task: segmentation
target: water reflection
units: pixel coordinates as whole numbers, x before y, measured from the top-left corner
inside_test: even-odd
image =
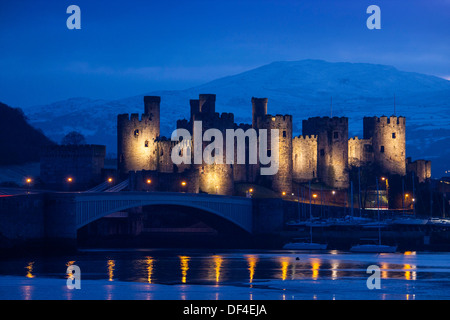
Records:
[[[248,255],[246,258],[248,264],[249,276],[249,282],[252,283],[253,281],[255,270],[256,265],[258,261],[258,257],[254,255]]]
[[[26,277],[29,278],[33,278],[36,276],[32,274],[34,273],[33,272],[34,260],[33,262],[29,262],[25,268],[27,271]]]
[[[114,281],[114,276],[115,264],[115,260],[108,260],[107,263],[108,280],[110,281]]]
[[[24,300],[32,300],[32,294],[34,290],[34,287],[29,285],[24,285],[26,286],[22,286],[21,290],[22,292],[22,296]]]
[[[333,261],[331,265],[331,279],[334,280],[338,279],[338,274],[339,266],[340,266],[339,262],[335,261]]]
[[[83,266],[85,279],[112,281],[104,284],[102,297],[112,299],[121,296],[117,286],[113,281],[142,282],[149,290],[140,291],[140,297],[147,299],[165,297],[158,284],[179,284],[176,294],[170,293],[171,297],[190,299],[194,296],[192,286],[205,284],[211,286],[208,292],[208,299],[229,298],[228,286],[248,290],[245,294],[246,299],[261,299],[260,290],[268,283],[278,290],[275,297],[281,300],[283,292],[287,299],[303,297],[312,298],[314,293],[318,293],[317,298],[322,300],[325,289],[325,282],[328,286],[332,280],[339,280],[339,285],[332,284],[339,292],[341,283],[349,287],[349,292],[357,283],[361,283],[361,277],[367,278],[367,267],[374,264],[380,267],[380,275],[382,279],[388,279],[398,287],[387,288],[385,298],[415,299],[418,286],[431,279],[450,279],[450,269],[447,263],[450,259],[450,255],[436,253],[429,259],[430,254],[409,252],[387,255],[358,255],[339,252],[332,253],[274,252],[222,252],[215,254],[203,251],[165,252],[152,251],[150,257],[148,252],[119,253],[111,252],[73,257],[72,260],[25,260],[15,261],[14,265],[9,261],[0,263],[0,274],[11,274],[11,269],[21,280],[20,289],[14,293],[20,295],[20,299],[37,299],[41,293],[36,289],[41,280],[32,278],[56,278],[69,277],[64,268],[74,264]],[[80,292],[65,290],[62,295],[63,299],[77,298]],[[340,293],[335,295],[335,299],[341,299],[347,293]],[[310,290],[310,285],[321,289],[318,291]],[[331,292],[327,291],[327,298],[332,299]],[[378,291],[377,298],[383,298],[382,293]],[[438,297],[442,295],[441,290],[436,290]],[[423,290],[416,298],[423,298]],[[62,281],[60,287],[65,287]]]
[[[146,263],[147,277],[147,281],[150,285],[152,283],[153,265],[153,259],[150,257],[146,257]]]
[[[190,258],[186,256],[180,256],[180,264],[182,277],[181,280],[182,283],[186,283],[187,275],[187,271],[189,270],[189,266],[188,264],[190,260]]]
[[[287,273],[289,265],[290,258],[289,257],[281,256],[283,257],[279,257],[279,262],[281,265],[281,280],[285,281],[287,278]]]
[[[214,263],[214,267],[215,279],[216,283],[219,283],[221,271],[222,263],[223,263],[223,259],[222,257],[218,255],[214,255],[213,258]]]
[[[416,280],[417,278],[417,274],[415,270],[416,268],[416,266],[414,265],[405,264],[403,268],[405,271],[405,279],[408,280]]]
[[[68,279],[69,279],[73,280],[74,278],[73,273],[71,272],[67,272],[66,277]],[[75,263],[75,261],[69,261],[66,263],[66,267],[69,267]]]
[[[314,258],[312,259],[311,259],[312,277],[313,280],[317,280],[318,279],[320,266],[321,266],[320,259]]]
[[[381,277],[382,279],[386,279],[388,278],[388,274],[387,270],[389,269],[389,265],[385,263],[382,263],[381,266]]]

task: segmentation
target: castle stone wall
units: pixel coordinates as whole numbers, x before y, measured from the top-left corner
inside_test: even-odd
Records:
[[[348,154],[349,166],[353,166],[357,167],[366,165],[373,162],[373,151],[372,140],[371,138],[367,139],[360,139],[356,136],[357,137],[350,138],[348,142]]]
[[[425,160],[421,160],[411,161],[411,158],[407,158],[406,163],[406,172],[409,173],[413,173],[417,176],[419,183],[421,183],[425,182],[431,178],[431,161]]]
[[[302,129],[303,135],[317,135],[318,145],[317,165],[318,173],[318,178],[329,186],[337,188],[347,188],[349,183],[347,170],[348,166],[348,118],[344,117],[339,118],[335,117],[331,118],[327,117],[317,117],[302,121]]]
[[[101,182],[102,174],[106,152],[106,147],[101,145],[56,145],[43,148],[41,155],[40,168],[41,179],[44,184],[50,187],[60,187],[67,184],[67,178],[72,178],[72,186],[76,189],[89,187]]]
[[[317,150],[318,146],[317,141],[317,135],[311,136],[302,136],[294,137],[292,145],[293,149],[293,180],[298,182],[302,182],[312,180],[317,178]]]

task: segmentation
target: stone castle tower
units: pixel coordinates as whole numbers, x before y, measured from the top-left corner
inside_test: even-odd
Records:
[[[267,176],[261,176],[261,178],[265,184],[269,184],[273,190],[279,193],[292,193],[292,115],[273,115],[267,114],[267,98],[256,98],[252,97],[252,127],[257,130],[263,129],[267,129],[268,145],[268,153],[272,153],[271,138],[271,130],[276,128],[279,132],[279,148],[278,171],[275,175]]]
[[[317,177],[322,181],[329,186],[339,188],[347,188],[349,183],[347,170],[348,166],[348,118],[344,117],[339,118],[335,117],[331,118],[327,117],[314,117],[307,120],[303,120],[302,125],[302,130],[303,136],[317,136]]]
[[[117,126],[117,132],[118,168],[120,173],[125,174],[130,171],[147,170],[157,170],[157,145],[156,140],[160,134],[160,97],[154,96],[144,96],[144,113],[139,118],[139,114],[122,114],[118,115]]]
[[[217,129],[222,133],[224,144],[223,146],[222,163],[206,164],[204,158],[201,164],[194,164],[194,168],[198,169],[199,173],[199,189],[203,192],[226,195],[232,195],[234,190],[234,183],[233,164],[226,164],[226,129],[234,129],[234,115],[230,113],[222,113],[221,115],[215,112],[215,106],[216,94],[200,94],[198,100],[191,100],[190,104],[191,108],[191,124],[186,127],[192,128],[193,145],[196,145],[195,137],[199,136],[203,137],[204,133],[209,129]],[[196,129],[193,124],[194,121],[202,121],[202,133],[195,133]],[[202,153],[212,141],[201,141]],[[218,156],[216,153],[214,156]]]
[[[405,154],[406,150],[405,146],[406,142],[405,135],[406,131],[405,126],[405,118],[393,116],[389,117],[384,116],[380,117],[364,117],[363,122],[364,139],[372,139],[373,157],[374,163],[380,166],[381,170],[385,173],[397,174],[403,176],[406,174],[406,158]]]

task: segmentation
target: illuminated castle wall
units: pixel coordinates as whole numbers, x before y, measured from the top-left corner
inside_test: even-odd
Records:
[[[195,144],[194,121],[202,121],[202,133],[211,128],[217,129],[222,133],[226,147],[226,130],[240,128],[245,131],[250,128],[259,129],[268,129],[270,139],[270,129],[279,129],[279,168],[277,174],[270,176],[260,176],[260,164],[248,164],[249,146],[246,142],[246,164],[236,164],[236,155],[234,164],[225,164],[226,149],[223,153],[223,164],[208,164],[204,162],[200,164],[173,164],[171,158],[172,149],[178,143],[160,136],[160,97],[148,96],[144,97],[144,114],[118,114],[118,165],[120,176],[125,177],[131,172],[144,171],[154,177],[159,173],[165,174],[164,179],[171,181],[170,185],[176,185],[178,179],[197,180],[185,182],[195,186],[194,191],[214,194],[233,195],[235,182],[256,183],[267,187],[278,193],[290,193],[293,189],[293,184],[315,180],[334,188],[347,188],[349,184],[348,167],[376,164],[385,174],[406,175],[405,140],[405,117],[364,117],[364,139],[356,137],[348,138],[348,117],[315,117],[302,121],[302,136],[292,137],[293,119],[291,115],[271,115],[267,113],[268,98],[252,98],[252,124],[236,124],[232,113],[217,113],[215,109],[216,96],[212,94],[200,94],[198,99],[190,100],[190,118],[176,121],[176,127],[188,130],[192,136],[191,147]],[[212,142],[202,141],[202,150]],[[427,165],[424,175],[429,176],[430,164]],[[269,142],[268,153],[272,151]],[[172,175],[170,180],[167,175]]]

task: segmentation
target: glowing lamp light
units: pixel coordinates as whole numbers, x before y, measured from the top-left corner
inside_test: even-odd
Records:
[[[411,200],[414,202],[417,200],[414,198]]]
[[[286,192],[283,191],[282,194],[284,197],[286,194]]]
[[[383,181],[387,179],[385,177],[381,177],[381,181],[382,179]]]
[[[72,177],[68,177],[67,180],[67,182],[71,183],[72,181],[73,183],[73,178]]]
[[[32,181],[32,179],[31,178],[27,178],[26,181],[26,183],[30,184]]]
[[[312,198],[317,198],[319,196],[316,194],[311,195],[314,197]]]
[[[114,181],[113,180],[112,178],[108,178],[108,182],[110,183]]]
[[[152,180],[151,182],[151,179],[147,179],[146,182],[147,184],[151,184]]]
[[[251,189],[250,187],[249,192],[252,193],[253,191],[252,187]]]
[[[332,194],[335,195],[336,193],[335,189],[334,191],[333,189]]]
[[[408,198],[409,196],[409,194],[405,194],[405,198]]]
[[[182,186],[186,186],[186,182],[184,181],[182,181],[181,184]]]

